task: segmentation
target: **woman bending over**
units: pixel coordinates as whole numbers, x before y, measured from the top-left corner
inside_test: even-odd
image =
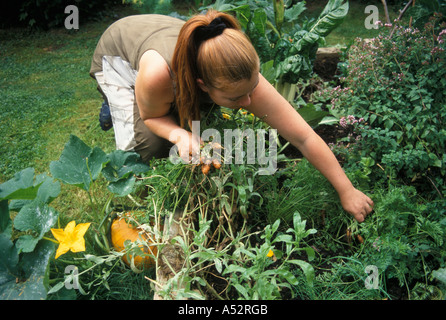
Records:
[[[200,120],[200,107],[208,102],[234,109],[241,107],[262,119],[288,141],[300,150],[310,163],[324,175],[337,191],[344,209],[360,222],[372,211],[374,201],[353,186],[330,149],[297,112],[260,73],[259,57],[235,18],[227,14],[210,10],[204,15],[196,15],[186,22],[172,17],[159,15],[141,15],[126,17],[112,24],[102,36],[95,51],[90,74],[97,80],[99,89],[104,97],[103,109],[110,108],[112,124],[102,123],[104,129],[114,127],[117,149],[137,151],[145,162],[155,157],[166,157],[173,144],[177,146],[180,156],[185,160],[200,149],[200,139],[193,136],[189,128],[193,120]]]

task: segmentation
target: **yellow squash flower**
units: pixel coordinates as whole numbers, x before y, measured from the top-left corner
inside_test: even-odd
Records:
[[[78,252],[85,251],[85,243],[84,236],[91,223],[83,223],[76,225],[75,221],[70,221],[64,229],[50,229],[53,235],[59,243],[59,246],[56,253],[55,259],[64,254],[70,250],[73,252]]]

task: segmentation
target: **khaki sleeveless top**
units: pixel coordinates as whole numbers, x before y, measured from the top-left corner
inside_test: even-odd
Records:
[[[148,50],[156,50],[166,61],[170,69],[172,56],[177,42],[178,35],[185,21],[173,17],[154,14],[144,14],[125,17],[115,22],[107,28],[101,37],[94,52],[90,70],[90,74],[93,78],[95,73],[102,70],[102,56],[118,56],[129,63],[134,70],[138,70],[141,56]]]

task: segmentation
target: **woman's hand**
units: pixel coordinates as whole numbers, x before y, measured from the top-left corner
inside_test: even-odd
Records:
[[[201,138],[184,129],[177,129],[172,132],[169,138],[170,141],[175,144],[178,149],[179,157],[186,163],[190,163],[192,159],[192,161],[198,161],[200,154],[200,146],[202,143]]]
[[[359,222],[363,222],[365,218],[368,214],[372,212],[374,204],[372,200],[366,195],[360,191],[355,188],[353,188],[340,195],[341,203],[344,209],[349,213]]]

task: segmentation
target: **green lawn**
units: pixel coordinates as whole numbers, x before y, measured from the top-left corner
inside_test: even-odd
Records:
[[[76,32],[61,29],[51,30],[47,32],[29,32],[25,30],[0,30],[0,99],[0,134],[2,138],[0,145],[0,181],[10,178],[14,173],[27,167],[34,167],[37,172],[47,172],[50,161],[57,159],[70,134],[75,134],[92,144],[109,149],[113,147],[113,136],[111,132],[103,133],[100,129],[97,121],[101,100],[96,88],[96,83],[89,75],[91,57],[97,41],[103,31],[113,20],[109,18],[99,22],[85,24]]]

